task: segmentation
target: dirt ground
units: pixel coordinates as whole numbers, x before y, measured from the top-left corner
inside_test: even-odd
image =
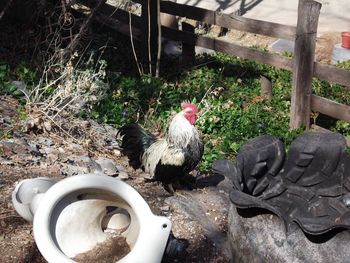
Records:
[[[332,59],[332,55],[333,49],[335,44],[341,43],[341,32],[323,32],[317,37],[316,41],[315,60],[321,63],[330,64]],[[249,47],[256,46],[263,47],[268,49],[271,44],[277,40],[276,38],[243,32],[235,30],[230,30],[226,36],[222,37],[223,39],[240,45]],[[220,31],[220,28],[216,27],[211,31],[211,35],[212,34],[218,35]]]
[[[98,158],[107,158],[118,166],[118,174],[112,176],[124,176],[126,182],[135,188],[143,197],[156,215],[161,215],[169,217],[173,224],[172,231],[175,238],[187,240],[189,245],[187,249],[179,254],[165,260],[163,262],[229,262],[231,256],[228,249],[226,237],[227,225],[227,216],[229,204],[228,195],[229,188],[224,180],[218,185],[210,182],[210,175],[198,175],[198,188],[193,190],[180,190],[171,196],[158,182],[147,182],[142,171],[135,171],[128,166],[126,158],[120,155],[119,151],[112,147],[114,143],[103,130],[105,128],[94,122],[87,124],[86,120],[74,120],[81,126],[87,125],[86,131],[94,136],[94,144],[88,146],[80,145],[68,138],[58,136],[54,134],[35,134],[22,132],[17,110],[18,104],[15,100],[9,97],[1,97],[0,104],[0,128],[2,135],[0,142],[0,249],[0,262],[9,263],[34,262],[45,262],[37,248],[33,238],[32,224],[21,218],[15,211],[11,199],[11,195],[16,183],[24,179],[43,176],[62,179],[68,176],[72,176],[79,171],[83,173],[93,172],[93,166]],[[14,136],[5,136],[4,131],[13,131]]]

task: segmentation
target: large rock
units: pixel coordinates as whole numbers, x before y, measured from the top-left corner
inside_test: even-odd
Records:
[[[234,262],[246,263],[274,262],[313,263],[333,263],[350,262],[350,251],[349,247],[350,241],[350,230],[331,233],[326,236],[318,236],[308,237],[297,227],[287,235],[282,221],[276,216],[271,214],[247,215],[241,216],[237,211],[236,207],[232,204],[229,210],[228,225],[228,238],[232,247]],[[243,214],[250,210],[243,210]]]

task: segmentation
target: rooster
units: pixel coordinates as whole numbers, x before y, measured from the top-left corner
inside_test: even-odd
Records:
[[[163,183],[165,187],[169,192],[174,193],[173,185],[179,184],[186,176],[191,171],[197,166],[200,161],[203,154],[204,146],[199,134],[195,126],[198,110],[197,105],[182,101],[181,106],[182,110],[174,116],[169,125],[165,138],[159,138],[141,128],[138,124],[127,124],[120,128],[119,133],[122,138],[121,146],[123,154],[127,156],[129,160],[129,164],[135,169],[142,168],[145,172],[150,174],[151,180],[159,181]]]

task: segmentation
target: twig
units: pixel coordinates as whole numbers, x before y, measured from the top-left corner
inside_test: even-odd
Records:
[[[196,65],[191,68],[191,70],[194,70],[200,67],[205,66],[209,64],[213,63],[217,60],[214,59],[209,61],[208,61],[201,64]]]
[[[79,144],[79,141],[71,135],[60,126],[57,122],[44,112],[40,110],[38,111],[40,112],[50,120],[65,134],[70,138],[76,143]],[[89,151],[91,153],[92,153],[94,152],[88,149],[86,150]]]
[[[6,4],[3,10],[1,11],[0,16],[0,21],[2,18],[9,8],[13,1],[14,0],[9,0]]]
[[[61,0],[61,5],[64,16],[65,15],[67,11],[65,0]]]
[[[157,0],[157,14],[158,32],[158,49],[157,54],[156,71],[156,77],[159,77],[160,59],[161,57],[161,46],[162,48],[161,38],[162,34],[161,33],[161,27],[160,10],[160,0]]]
[[[40,88],[39,84],[32,92],[31,92],[29,96],[32,97],[32,93],[34,92],[35,93],[34,98],[30,101],[33,103],[34,103],[38,102],[44,92],[41,92],[39,95],[39,91],[41,90],[45,91],[46,90],[51,86],[57,83],[58,81],[67,76],[67,73],[62,73],[61,76],[56,79],[49,84],[44,87]],[[47,108],[51,105],[49,104]]]
[[[60,113],[69,105],[75,100],[80,97],[78,96],[76,96],[74,97],[61,108],[60,108],[52,118],[53,119],[55,119],[58,115]]]
[[[150,19],[151,21],[150,16],[150,1],[152,0],[148,0],[147,2],[148,8],[147,7],[148,24],[148,49],[149,65],[149,72],[152,76],[152,64],[151,47],[151,40],[150,42],[151,36],[151,30]]]
[[[211,90],[213,86],[212,84],[207,90],[203,97],[202,98],[198,105],[202,105],[201,104],[204,100],[208,94]]]
[[[82,36],[86,31],[88,26],[92,21],[92,20],[96,13],[99,8],[106,0],[99,0],[97,4],[91,11],[90,16],[89,16],[81,27],[78,33],[71,42],[68,47],[68,50],[71,52],[76,49],[76,47]]]
[[[76,64],[75,63],[75,67],[78,67],[81,61],[82,61],[82,57],[83,58],[85,53],[91,44],[92,42],[92,40],[89,41],[89,42],[84,49],[84,50],[81,55],[80,55],[78,60]]]
[[[102,50],[96,62],[95,67],[96,67],[98,62],[100,61],[102,57],[105,52],[105,51],[108,46],[109,39],[107,39],[106,44],[102,47],[99,48],[99,50]],[[130,17],[130,14],[129,15]]]
[[[142,72],[138,62],[137,56],[134,45],[133,38],[131,22],[132,22],[131,17],[131,12],[129,8],[129,25],[130,37],[132,49],[135,60],[140,76],[142,76]]]
[[[205,101],[205,99],[213,87],[213,85],[211,85],[202,98],[198,105],[199,107],[202,103],[203,105]],[[205,108],[207,109],[205,111],[201,113],[198,119],[199,120],[209,111],[210,107],[209,105],[209,108],[207,104]]]

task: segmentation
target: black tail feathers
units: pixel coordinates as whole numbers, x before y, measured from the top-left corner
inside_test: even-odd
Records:
[[[131,166],[135,169],[140,168],[142,164],[141,161],[142,156],[145,151],[152,143],[156,141],[156,137],[153,135],[147,132],[143,129],[137,124],[129,124],[122,126],[119,130],[118,134],[122,137],[122,144],[121,142],[122,153],[128,157],[130,166]]]

